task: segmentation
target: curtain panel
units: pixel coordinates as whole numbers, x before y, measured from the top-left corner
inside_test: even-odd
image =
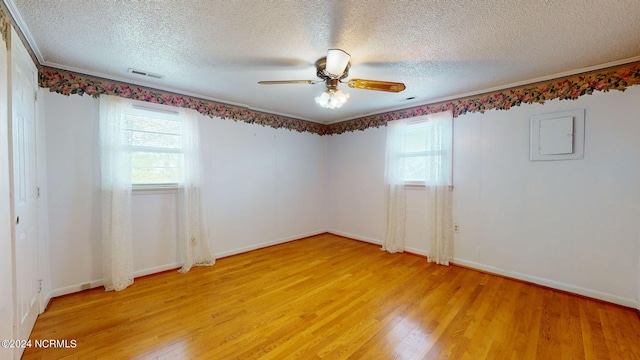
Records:
[[[388,122],[385,167],[385,191],[387,223],[385,238],[382,249],[392,253],[405,251],[406,200],[405,186],[409,180],[412,184],[424,186],[426,209],[425,223],[427,229],[428,261],[447,266],[452,253],[453,230],[452,187],[453,117],[452,111],[423,116],[418,119],[406,119]]]
[[[122,117],[125,110],[131,106],[131,100],[113,96],[101,96],[100,101],[100,123],[99,128],[101,163],[102,236],[103,260],[103,279],[105,290],[121,291],[133,283],[133,260],[131,214],[131,170],[130,155],[125,145]]]
[[[386,216],[386,232],[383,244],[382,249],[391,253],[403,252],[405,247],[406,198],[404,174],[405,170],[405,159],[402,155],[405,145],[405,141],[404,132],[407,127],[407,120],[396,120],[388,123],[385,159],[385,192]]]
[[[131,212],[131,197],[132,193],[131,172],[131,147],[127,145],[124,117],[133,107],[132,100],[119,97],[103,95],[100,100],[101,190],[102,194],[103,262],[103,278],[105,289],[118,291],[124,289],[133,283],[134,277]],[[179,113],[181,122],[184,175],[178,184],[177,198],[178,244],[184,262],[180,272],[188,272],[194,265],[213,265],[215,260],[209,249],[209,240],[206,217],[202,196],[201,169],[198,126],[198,115],[194,110],[180,109]]]
[[[453,139],[453,114],[449,111],[428,115],[426,124],[428,128],[426,143],[426,151],[437,154],[436,161],[428,161],[426,170],[427,176],[425,180],[427,238],[429,246],[428,262],[444,265],[449,265],[449,260],[452,255],[453,237],[453,189],[452,185]]]
[[[179,184],[178,201],[178,226],[179,236],[178,240],[184,262],[179,272],[188,272],[192,266],[210,266],[215,264],[215,259],[209,250],[209,240],[206,213],[202,193],[202,181],[199,140],[198,121],[198,113],[190,109],[180,109],[180,117],[182,121],[184,162],[184,180]]]

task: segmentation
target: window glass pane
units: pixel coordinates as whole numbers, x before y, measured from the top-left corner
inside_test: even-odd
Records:
[[[131,164],[132,168],[157,167],[183,167],[183,154],[177,153],[149,152],[136,151],[132,152],[131,159]]]
[[[131,154],[131,179],[133,184],[141,185],[148,184],[171,184],[181,182],[184,176],[182,146],[182,123],[177,114],[160,113],[139,109],[135,109],[130,113],[123,114],[124,138],[125,144],[130,146]]]
[[[425,173],[426,169],[425,164],[425,156],[417,156],[413,157],[409,157],[405,158],[405,166],[404,177],[405,181],[423,181],[425,177]]]
[[[435,181],[440,178],[441,166],[440,168],[441,154],[434,154],[436,155],[414,156],[405,157],[404,162],[405,166],[404,177],[405,181]]]
[[[179,121],[175,121],[162,119],[147,117],[132,115],[125,115],[125,128],[129,130],[139,130],[179,135],[181,132],[181,124]]]
[[[134,146],[177,149],[181,149],[181,123],[178,121],[135,115],[127,114],[124,116],[125,126],[125,142],[130,145]]]
[[[176,135],[159,133],[132,131],[127,130],[125,133],[125,139],[126,143],[133,146],[161,148],[174,149],[182,149],[182,139],[181,135]]]
[[[180,182],[183,176],[183,154],[175,153],[139,152],[131,152],[131,161],[132,171],[131,178],[133,184],[152,184],[175,183]]]
[[[427,134],[426,131],[428,130],[423,126],[410,126],[405,132],[405,145],[404,152],[409,152],[426,151],[426,142],[425,142]]]
[[[131,180],[132,184],[140,185],[141,184],[175,184],[179,183],[183,176],[183,168],[136,168],[132,169]]]

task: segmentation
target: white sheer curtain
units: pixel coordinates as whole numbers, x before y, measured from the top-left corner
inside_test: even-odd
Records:
[[[404,252],[405,223],[405,201],[406,197],[404,184],[405,158],[401,156],[405,146],[404,131],[406,127],[407,120],[390,121],[387,125],[387,135],[385,167],[385,194],[387,213],[386,233],[382,249],[391,253]]]
[[[198,126],[198,115],[196,111],[189,109],[180,109],[180,115],[183,126],[184,176],[184,181],[179,184],[178,203],[178,226],[179,232],[178,241],[181,249],[184,262],[180,272],[188,272],[192,266],[203,265],[210,266],[216,262],[209,249],[209,240],[205,209],[202,194],[201,169]]]
[[[453,233],[452,186],[453,117],[451,111],[428,115],[426,124],[427,128],[427,137],[426,142],[427,152],[438,156],[431,156],[427,163],[425,185],[427,213],[426,220],[429,248],[428,262],[444,265],[448,265],[452,252]]]
[[[131,100],[113,96],[102,95],[100,99],[100,124],[99,128],[101,152],[101,178],[103,266],[103,280],[105,289],[118,291],[124,289],[133,283],[133,261],[131,215],[131,170],[130,155],[124,144],[124,135],[122,118],[124,109],[131,106]]]
[[[385,168],[385,186],[387,223],[385,238],[382,249],[392,253],[404,251],[405,244],[406,201],[405,186],[407,182],[417,185],[424,185],[425,198],[427,210],[425,220],[427,232],[428,260],[437,264],[448,265],[452,250],[453,229],[452,194],[452,169],[453,117],[451,111],[424,116],[420,118],[397,120],[388,123]]]

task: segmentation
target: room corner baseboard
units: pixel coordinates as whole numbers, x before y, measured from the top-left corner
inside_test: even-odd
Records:
[[[336,235],[352,239],[370,243],[380,245],[382,245],[382,241],[377,239],[362,236],[346,232],[341,231],[334,229],[329,229],[325,231],[327,232]]]
[[[215,258],[222,258],[239,254],[262,248],[280,244],[301,239],[312,236],[323,234],[328,231],[324,229],[313,231],[310,232],[299,234],[287,237],[269,241],[244,247],[225,251],[214,254]]]
[[[624,306],[633,309],[637,309],[639,305],[635,299],[624,298],[619,296],[577,286],[548,279],[534,276],[518,272],[503,269],[475,262],[457,258],[452,259],[453,264],[505,277],[551,288],[599,300]]]
[[[354,234],[333,229],[326,230],[328,233],[344,237],[351,239],[365,242],[377,245],[382,245],[382,241],[377,239],[366,237],[361,236]],[[416,248],[412,247],[406,247],[405,252],[412,254],[426,257],[428,256],[427,252],[423,249]]]

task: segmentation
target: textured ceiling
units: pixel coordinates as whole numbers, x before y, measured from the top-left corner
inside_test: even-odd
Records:
[[[130,1],[94,0],[4,0],[42,65],[163,89],[325,124],[381,112],[425,104],[445,98],[449,98],[640,56],[640,0],[597,1],[589,0],[391,1],[387,0],[335,1],[283,1],[249,0],[223,1],[186,0]],[[324,90],[324,85],[257,85],[260,80],[316,79],[314,64],[330,48],[341,48],[351,54],[350,78],[357,78],[404,82],[408,88],[399,94],[349,88],[340,84],[340,89],[351,96],[347,104],[339,109],[324,109],[315,104],[314,98]],[[162,79],[140,77],[127,72],[128,67],[164,75]]]

